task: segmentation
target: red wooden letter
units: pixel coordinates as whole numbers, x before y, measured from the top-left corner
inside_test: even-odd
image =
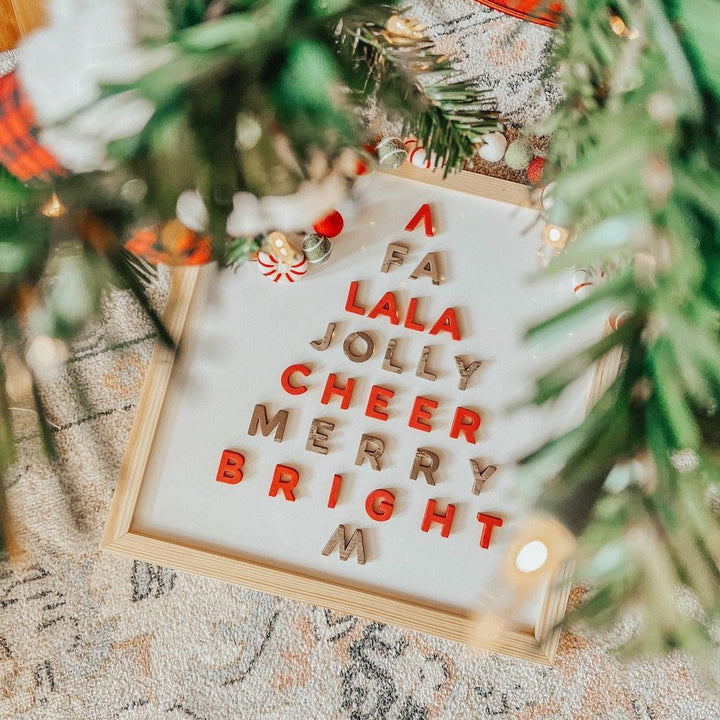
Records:
[[[392,325],[399,325],[395,297],[393,291],[387,291],[382,297],[375,306],[368,314],[368,318],[373,319],[379,315],[383,315],[387,317]]]
[[[433,227],[431,211],[429,204],[424,203],[409,222],[405,228],[406,231],[413,231],[422,219],[424,223],[424,229],[426,237],[434,237],[434,227]]]
[[[299,474],[297,470],[289,466],[278,464],[275,469],[268,495],[274,498],[277,494],[281,490],[286,500],[294,502],[295,498],[293,490],[297,485],[299,481]]]
[[[222,453],[221,458],[216,477],[216,481],[229,484],[238,484],[243,478],[243,473],[241,469],[245,462],[245,458],[241,453],[225,449]]]
[[[334,474],[331,488],[328,500],[327,508],[335,508],[336,506],[342,481],[342,475],[338,474]]]
[[[422,332],[425,328],[424,325],[415,321],[415,314],[418,302],[418,299],[414,297],[410,299],[404,323],[404,327]]]
[[[353,280],[350,284],[347,298],[345,308],[347,312],[355,313],[361,315],[365,315],[365,310],[363,307],[355,305],[355,300],[359,283]]]
[[[293,385],[290,381],[293,374],[297,372],[306,377],[311,374],[311,370],[306,366],[302,364],[296,364],[288,367],[283,373],[281,377],[281,384],[283,388],[288,394],[295,395],[301,395],[307,391],[307,387],[304,385]]]
[[[415,400],[409,419],[409,427],[427,432],[430,432],[432,428],[428,422],[423,422],[431,419],[431,414],[428,409],[435,409],[439,406],[437,401],[432,400],[418,396]]]
[[[394,395],[394,391],[375,385],[371,388],[365,413],[366,416],[384,421],[388,420],[388,414],[381,411],[387,408],[388,402]]]
[[[330,398],[333,394],[338,395],[342,398],[340,408],[347,409],[350,403],[354,387],[354,379],[350,377],[347,381],[345,387],[340,387],[335,385],[336,375],[331,372],[328,377],[321,399],[322,404],[329,404]]]
[[[445,310],[437,321],[429,331],[429,335],[436,335],[440,332],[447,332],[451,335],[452,339],[457,341],[461,340],[458,323],[454,308],[451,307]]]
[[[450,431],[450,438],[458,438],[461,432],[462,432],[467,442],[472,444],[476,444],[475,433],[479,428],[481,424],[481,418],[477,413],[469,409],[457,406]]]
[[[435,512],[437,502],[433,499],[429,499],[426,508],[421,527],[421,531],[428,532],[431,524],[438,523],[442,525],[441,536],[446,538],[449,536],[455,512],[455,506],[449,503],[444,514]]]
[[[477,520],[483,524],[483,528],[480,541],[480,547],[484,549],[488,548],[491,540],[492,532],[495,527],[501,527],[503,524],[503,520],[498,517],[478,512],[477,516]]]
[[[379,522],[383,522],[389,520],[392,515],[394,508],[394,495],[387,490],[383,489],[377,489],[368,494],[365,504],[365,508],[367,513],[370,518]]]

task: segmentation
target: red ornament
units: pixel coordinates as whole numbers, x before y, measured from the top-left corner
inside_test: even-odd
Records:
[[[531,161],[527,169],[527,175],[530,182],[534,185],[538,185],[542,178],[545,161],[543,157],[536,156]]]
[[[564,11],[563,4],[555,0],[548,1],[534,0],[476,0],[480,3],[511,16],[549,27],[556,27],[561,19]]]
[[[338,211],[334,210],[318,221],[313,226],[315,232],[326,237],[331,238],[336,237],[342,231],[344,224],[342,216]]]
[[[212,259],[211,244],[209,237],[191,230],[177,220],[171,220],[159,226],[138,229],[124,245],[126,249],[154,264],[163,263],[169,265],[199,265],[207,263]]]

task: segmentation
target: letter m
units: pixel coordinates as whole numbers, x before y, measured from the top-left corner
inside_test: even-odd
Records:
[[[249,436],[255,436],[259,428],[262,435],[266,437],[275,430],[275,434],[274,438],[275,442],[281,442],[283,437],[288,417],[288,410],[280,410],[269,420],[267,416],[267,410],[264,404],[256,404],[253,411],[248,430]]]

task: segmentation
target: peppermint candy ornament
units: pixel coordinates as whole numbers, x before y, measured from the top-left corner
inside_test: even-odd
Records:
[[[273,255],[263,251],[259,251],[257,258],[257,266],[260,273],[274,282],[285,282],[292,283],[304,276],[308,269],[309,265],[307,258],[301,255],[299,259],[288,260],[287,262],[280,260]]]

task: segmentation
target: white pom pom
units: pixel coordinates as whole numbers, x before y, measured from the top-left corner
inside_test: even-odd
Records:
[[[478,155],[483,159],[489,162],[499,162],[503,158],[508,145],[507,140],[503,134],[499,132],[493,132],[483,136],[484,143],[478,151]]]
[[[209,215],[201,196],[197,190],[186,190],[179,195],[176,204],[176,215],[179,221],[188,228],[196,232],[202,232],[206,229],[209,219]]]
[[[227,220],[226,229],[228,234],[232,237],[254,236],[265,231],[268,224],[262,213],[258,199],[252,193],[240,192],[233,195],[233,209]]]

